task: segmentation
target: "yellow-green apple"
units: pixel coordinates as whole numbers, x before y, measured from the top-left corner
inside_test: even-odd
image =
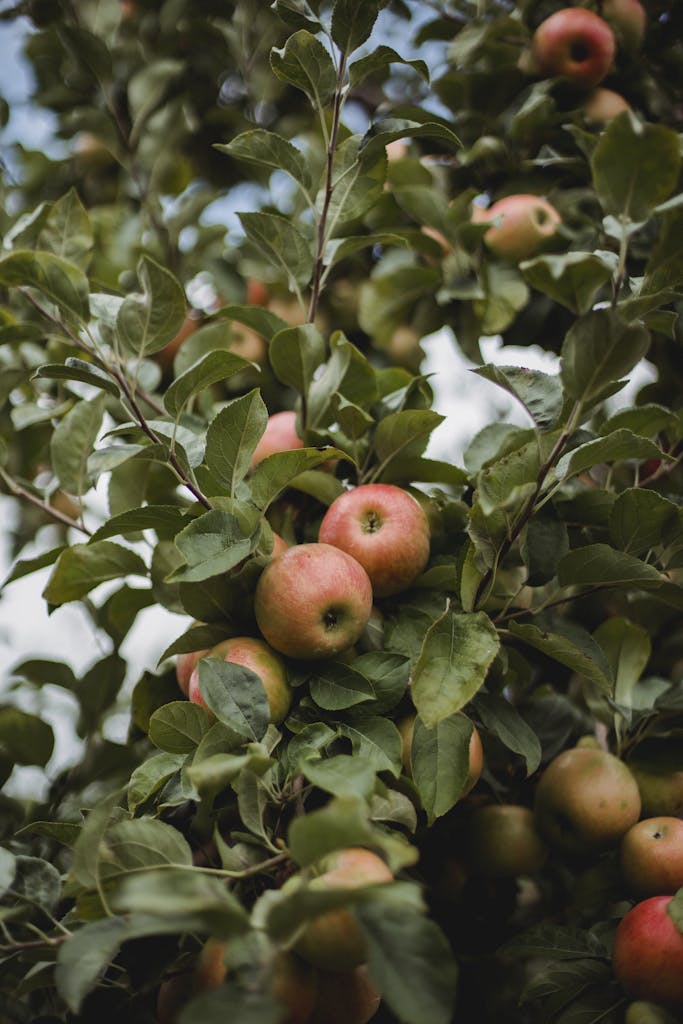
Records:
[[[630,110],[631,106],[621,94],[613,90],[602,87],[598,87],[589,94],[582,105],[583,112],[587,120],[596,123],[606,123],[625,111]]]
[[[332,657],[353,646],[365,630],[372,608],[372,586],[367,573],[357,560],[338,548],[328,544],[312,543],[294,546],[270,561],[259,578],[255,592],[254,609],[259,628],[270,645],[285,655],[306,660]]]
[[[303,447],[303,442],[296,431],[296,413],[292,411],[284,411],[271,415],[268,419],[266,428],[258,443],[252,456],[251,465],[252,469],[265,458],[270,455]]]
[[[620,922],[615,935],[612,958],[614,974],[628,995],[634,998],[653,1002],[675,1010],[683,1010],[683,936],[667,912],[672,896],[655,896],[636,904]]]
[[[473,223],[493,224],[484,236],[484,242],[495,255],[513,262],[519,262],[535,255],[544,243],[555,234],[561,221],[560,215],[553,205],[541,196],[530,194],[513,194],[499,200],[486,209],[475,205],[472,210]]]
[[[620,850],[620,861],[623,878],[630,890],[640,897],[673,894],[683,886],[683,819],[662,816],[643,820],[633,825],[623,837]]]
[[[641,45],[646,27],[647,16],[644,6],[637,0],[602,0],[602,15],[610,24],[620,44],[630,50],[636,50]]]
[[[271,721],[275,724],[281,723],[286,717],[292,703],[292,691],[287,679],[284,663],[280,655],[260,639],[249,637],[234,637],[221,642],[208,652],[208,657],[221,658],[225,661],[248,668],[261,678],[268,699]],[[191,701],[207,707],[199,688],[199,665],[190,674],[188,695]]]
[[[470,819],[467,830],[468,862],[473,873],[488,879],[511,878],[523,875],[533,875],[541,870],[547,858],[548,850],[536,827],[533,812],[525,806],[517,805],[492,804],[476,810]]]
[[[624,1024],[677,1024],[677,1020],[662,1007],[650,1002],[639,1000],[632,1003],[627,1007],[624,1019]]]
[[[483,748],[478,730],[474,726],[468,747],[469,761],[469,768],[461,798],[465,797],[473,788],[480,778],[483,768]],[[411,753],[416,715],[412,714],[400,720],[397,725],[402,741],[402,757],[404,769],[408,776],[412,777]]]
[[[318,993],[312,1015],[306,1024],[368,1024],[377,1012],[381,1001],[381,995],[372,983],[365,965],[361,965],[350,971],[318,971]]]
[[[386,345],[386,351],[391,361],[399,365],[413,369],[417,369],[425,355],[424,351],[420,345],[421,336],[419,331],[411,325],[399,325],[392,333]]]
[[[615,756],[603,750],[583,747],[566,750],[557,756],[545,769],[537,786],[535,797],[535,817],[540,831],[550,844],[570,854],[581,854],[604,849],[616,844],[640,816],[641,802],[636,781],[626,765]]]
[[[314,966],[327,971],[347,971],[365,962],[367,958],[366,940],[352,910],[343,907],[319,915],[310,921],[296,944],[296,950],[305,960]],[[352,890],[371,885],[388,883],[394,879],[391,871],[381,858],[367,849],[358,847],[342,849],[326,858],[323,865],[326,870],[311,882],[311,888],[319,890],[345,889]]]
[[[322,521],[319,532],[319,542],[337,547],[355,558],[366,570],[377,598],[396,594],[408,588],[423,570],[429,558],[430,534],[427,516],[417,500],[405,490],[391,484],[370,484],[359,486],[340,495],[329,507]]]
[[[557,11],[541,23],[536,30],[532,42],[532,58],[541,75],[546,77],[563,76],[579,87],[589,88],[596,85],[606,77],[612,65],[616,50],[615,37],[608,23],[592,11],[579,7],[568,7]]]
[[[669,770],[655,771],[653,767],[637,761],[629,761],[629,767],[636,780],[641,796],[643,813],[649,816],[683,816],[683,771]]]

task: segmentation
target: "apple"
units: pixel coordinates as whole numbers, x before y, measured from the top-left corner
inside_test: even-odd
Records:
[[[296,413],[292,411],[283,411],[269,416],[265,430],[256,447],[252,457],[251,464],[252,469],[264,459],[270,455],[304,447],[303,442],[296,430]]]
[[[246,667],[258,675],[262,682],[268,698],[271,721],[275,724],[279,724],[287,717],[292,701],[292,691],[287,679],[284,663],[277,653],[259,639],[250,637],[234,637],[221,642],[208,652],[208,656]],[[189,682],[189,697],[191,701],[207,707],[199,687],[199,669],[198,664],[192,671]]]
[[[650,817],[663,815],[677,817],[683,815],[683,771],[655,771],[652,767],[646,766],[635,761],[630,761],[629,766],[636,780],[641,796],[643,813]]]
[[[622,874],[629,889],[640,897],[673,894],[683,886],[683,819],[662,816],[643,820],[632,826],[622,839],[620,854]]]
[[[563,76],[579,87],[588,88],[595,86],[605,78],[611,68],[616,50],[615,37],[608,23],[592,11],[579,7],[568,7],[555,12],[538,26],[532,40],[532,58],[541,75],[546,77]]]
[[[581,854],[604,849],[616,844],[640,816],[641,802],[637,784],[628,767],[615,756],[603,750],[583,747],[566,750],[557,756],[545,769],[537,786],[535,798],[535,817],[540,831],[550,844],[570,854]]]
[[[537,829],[533,812],[527,807],[519,805],[492,804],[477,809],[470,819],[467,834],[468,862],[473,873],[488,879],[513,878],[522,875],[534,875],[542,869],[549,852]]]
[[[100,171],[116,162],[116,159],[108,146],[101,137],[92,132],[82,131],[77,133],[74,139],[74,153],[76,162],[81,170],[92,171]]]
[[[623,112],[631,109],[630,105],[620,93],[603,87],[598,87],[591,92],[582,105],[583,112],[587,120],[596,123],[605,123],[616,117]]]
[[[289,549],[290,545],[277,533],[273,530],[273,546],[271,554],[271,558],[275,558],[282,554]]]
[[[367,956],[365,937],[351,909],[340,908],[319,915],[310,921],[296,944],[296,950],[307,962],[325,971],[347,971],[365,962]],[[356,889],[370,885],[387,883],[393,880],[393,875],[384,861],[377,855],[366,849],[358,847],[343,849],[327,857],[322,865],[327,869],[311,882],[311,888],[320,890],[335,889]]]
[[[355,558],[368,573],[375,597],[384,597],[396,594],[408,588],[423,570],[429,558],[430,534],[427,516],[418,502],[406,491],[391,484],[370,484],[357,487],[340,495],[329,507],[322,521],[319,532],[319,541],[336,547]]]
[[[468,747],[469,756],[469,769],[464,788],[460,798],[464,798],[473,788],[480,778],[483,768],[483,748],[478,730],[474,726]],[[412,777],[411,753],[416,715],[412,714],[399,721],[397,726],[402,739],[402,757],[404,769],[408,776]]]
[[[229,347],[230,351],[243,358],[256,363],[261,364],[265,362],[267,355],[267,345],[263,337],[249,327],[234,322],[231,326],[230,341]]]
[[[387,160],[390,162],[401,160],[407,158],[409,154],[409,144],[407,140],[403,139],[396,139],[386,145],[385,149]]]
[[[632,1003],[628,1006],[624,1019],[624,1024],[676,1024],[676,1018],[672,1017],[664,1008],[653,1003],[639,1000]]]
[[[493,223],[484,236],[484,243],[496,255],[514,262],[520,262],[535,255],[545,241],[554,235],[561,221],[560,215],[553,205],[542,197],[534,194],[513,194],[499,200],[486,209],[474,205],[471,219],[475,223]]]
[[[645,9],[639,0],[602,0],[602,15],[612,27],[620,44],[629,50],[635,50],[639,48],[643,40],[646,28],[647,16]]]
[[[683,1010],[683,936],[667,912],[673,896],[655,896],[636,904],[620,922],[615,935],[612,959],[614,974],[628,995],[636,999],[651,1001],[671,1009]]]
[[[417,329],[409,325],[400,325],[394,330],[389,339],[386,348],[387,353],[392,362],[398,365],[417,370],[425,354],[420,345],[421,335]]]
[[[179,1012],[195,993],[195,980],[192,972],[187,971],[168,978],[161,982],[157,993],[156,1010],[158,1024],[177,1024]]]
[[[208,655],[210,649],[204,649],[192,652],[189,652],[179,655],[176,664],[176,677],[180,690],[187,696],[189,695],[190,679],[197,666],[200,659]]]
[[[294,546],[270,562],[259,578],[255,594],[254,609],[258,626],[266,640],[276,650],[292,658],[311,659],[331,658],[352,646],[365,630],[372,608],[372,585],[365,570],[356,559],[336,547],[322,543],[308,543]]]
[[[254,306],[264,307],[268,305],[270,296],[268,287],[265,283],[255,278],[249,277],[246,282],[245,295],[246,304]]]
[[[381,995],[371,982],[365,964],[347,972],[318,971],[318,992],[316,1002],[308,1024],[367,1024],[375,1016],[381,1001]]]
[[[201,317],[201,312],[192,308],[187,313],[183,322],[179,330],[173,339],[161,349],[153,354],[152,358],[161,368],[163,372],[169,371],[176,354],[186,340],[197,330],[200,325]]]

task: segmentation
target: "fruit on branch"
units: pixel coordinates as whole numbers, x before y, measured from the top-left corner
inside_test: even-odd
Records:
[[[269,416],[265,430],[256,447],[252,457],[251,464],[252,469],[265,458],[276,453],[302,448],[304,445],[296,430],[296,413],[292,411],[283,411]]]
[[[408,588],[423,570],[429,558],[430,534],[427,516],[418,502],[407,491],[390,484],[370,484],[359,486],[341,495],[331,504],[322,521],[319,532],[319,541],[339,548],[357,560],[368,573],[375,597],[384,597],[396,594]]]
[[[292,703],[292,691],[287,679],[284,663],[277,653],[259,639],[250,637],[234,637],[221,642],[208,652],[208,657],[221,658],[225,661],[246,667],[258,675],[262,682],[268,699],[271,723],[279,724],[286,718]],[[192,671],[189,682],[189,697],[191,701],[207,707],[199,687],[199,666]]]
[[[318,993],[312,1015],[306,1024],[367,1024],[375,1016],[381,1001],[381,995],[372,983],[365,964],[347,972],[333,971],[318,971]]]
[[[541,870],[547,858],[548,849],[537,829],[533,813],[529,808],[519,805],[492,804],[476,810],[469,821],[467,835],[468,864],[473,873],[488,879],[513,878],[522,875],[534,875]]]
[[[409,325],[400,325],[393,331],[386,345],[386,350],[392,363],[411,369],[416,371],[425,355],[424,351],[420,345],[421,335],[417,329]]]
[[[591,92],[582,105],[582,109],[587,120],[596,123],[606,123],[625,111],[630,110],[631,106],[621,94],[613,90],[602,87],[598,87]]]
[[[473,788],[480,778],[483,768],[483,749],[479,732],[474,726],[468,747],[469,761],[469,768],[464,787],[460,799],[464,798]],[[402,741],[402,757],[404,769],[408,776],[412,777],[411,753],[416,715],[412,714],[399,721],[397,725]]]
[[[543,21],[536,30],[532,42],[531,57],[541,75],[546,77],[563,76],[579,87],[588,88],[596,85],[606,77],[612,65],[616,50],[614,33],[607,22],[592,11],[578,7],[560,9]]]
[[[248,305],[263,307],[267,306],[270,298],[270,293],[266,284],[258,278],[247,278],[245,293],[245,300]]]
[[[615,936],[612,958],[614,974],[628,995],[634,998],[653,1002],[675,1010],[683,1010],[683,936],[667,912],[673,896],[655,896],[640,902],[627,913],[618,926]]]
[[[530,194],[513,194],[499,200],[486,209],[474,205],[471,218],[474,223],[493,224],[484,236],[484,243],[495,255],[513,262],[520,262],[535,255],[544,243],[554,235],[561,222],[561,217],[555,207],[541,196]]]
[[[232,322],[229,349],[235,354],[258,364],[264,363],[267,355],[267,345],[263,337],[250,327]]]
[[[311,543],[294,546],[268,564],[260,577],[256,588],[254,610],[259,628],[270,645],[278,651],[293,658],[311,659],[330,658],[354,645],[365,629],[372,609],[372,585],[366,572],[356,559],[340,549],[324,543]]]
[[[675,817],[683,815],[683,771],[656,771],[651,767],[636,761],[629,761],[629,767],[636,780],[640,792],[642,803],[642,812],[649,817],[660,816],[670,816]]]
[[[642,43],[646,28],[647,16],[645,9],[639,0],[603,0],[602,7],[602,15],[611,26],[620,44],[628,50],[637,50]]]
[[[537,786],[535,798],[535,817],[540,831],[550,844],[570,854],[581,854],[606,848],[617,843],[621,837],[640,817],[641,803],[637,784],[628,767],[614,755],[602,750],[582,747],[567,750],[558,755],[546,768]]]
[[[683,886],[683,819],[662,816],[643,820],[632,826],[622,839],[620,854],[621,869],[624,880],[631,891],[640,897],[672,894]]]
[[[184,321],[175,337],[159,351],[153,354],[152,358],[161,368],[163,372],[169,371],[176,354],[187,339],[199,328],[201,321],[201,313],[199,310],[191,309],[186,314]]]
[[[205,649],[196,651],[184,653],[178,656],[176,664],[176,677],[180,690],[187,696],[189,695],[190,679],[200,659],[208,655],[210,649]]]
[[[365,938],[352,910],[342,907],[321,914],[310,921],[296,945],[297,952],[309,963],[325,971],[347,971],[365,962],[367,955]],[[366,849],[358,847],[343,849],[329,856],[324,863],[325,871],[311,882],[311,888],[318,890],[343,889],[352,890],[375,884],[383,884],[393,880],[393,875],[384,861],[377,855]]]

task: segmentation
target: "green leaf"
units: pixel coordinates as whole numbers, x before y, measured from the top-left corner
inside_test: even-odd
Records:
[[[380,421],[375,432],[374,447],[378,459],[383,469],[399,456],[406,457],[420,456],[425,450],[431,433],[446,418],[431,410],[406,410],[390,414]]]
[[[569,538],[566,524],[558,519],[547,506],[542,512],[533,516],[523,532],[520,552],[527,570],[527,584],[532,587],[543,586],[555,577],[559,560],[569,551]]]
[[[289,326],[286,321],[269,310],[264,308],[250,305],[231,304],[220,308],[209,318],[214,322],[225,319],[234,320],[252,329],[257,333],[261,335],[269,342],[275,334]]]
[[[252,500],[257,507],[264,511],[272,503],[279,494],[291,484],[296,485],[297,478],[303,473],[336,458],[347,458],[346,454],[335,448],[303,448],[285,452],[279,452],[265,458],[255,468],[251,482]]]
[[[270,713],[267,695],[261,678],[249,668],[209,656],[199,662],[199,689],[206,703],[218,720],[249,740],[258,742],[262,739],[269,725]]]
[[[325,759],[309,759],[300,763],[300,770],[313,785],[337,797],[352,796],[369,797],[374,788],[376,769],[371,762],[356,755],[341,754]]]
[[[473,730],[472,722],[463,714],[453,714],[437,722],[433,728],[427,728],[419,714],[415,720],[411,751],[411,767],[414,780],[430,825],[452,808],[462,795],[469,771],[469,746]]]
[[[171,96],[180,88],[181,76],[186,72],[186,66],[182,60],[163,58],[147,62],[128,80],[128,100],[133,121],[129,144],[135,148],[142,137],[146,125],[154,113],[166,105]]]
[[[350,54],[367,41],[371,33],[379,12],[379,5],[378,0],[335,0],[333,8],[331,26],[331,35],[333,40],[345,55]]]
[[[44,598],[49,604],[57,606],[82,598],[101,583],[129,575],[148,576],[147,568],[139,555],[129,549],[107,541],[100,541],[95,543],[74,545],[61,553],[43,593]]]
[[[94,400],[84,400],[77,403],[55,428],[50,443],[50,451],[53,468],[63,488],[72,495],[81,496],[91,487],[87,472],[87,461],[92,450],[100,428],[104,412],[103,395]]]
[[[609,122],[601,135],[593,153],[591,164],[595,189],[605,212],[617,216],[621,215],[638,222],[647,220],[654,207],[668,198],[676,186],[681,165],[681,154],[679,138],[676,131],[663,125],[643,123],[629,110]]]
[[[274,132],[261,129],[249,130],[237,136],[228,144],[214,144],[214,148],[232,157],[285,172],[307,191],[311,188],[311,179],[304,154],[294,145]]]
[[[56,989],[72,1012],[78,1014],[84,998],[92,990],[110,962],[115,958],[126,935],[127,927],[126,922],[121,918],[114,917],[88,923],[70,936],[68,941],[59,948],[55,976]]]
[[[8,287],[34,288],[58,306],[63,313],[69,314],[79,321],[87,320],[89,312],[88,296],[89,291],[87,278],[79,267],[49,252],[19,251],[14,252],[0,260],[0,283]]]
[[[249,361],[229,351],[218,350],[209,352],[173,381],[164,395],[164,405],[169,414],[177,420],[188,401],[197,394],[217,383],[227,379],[249,366],[254,366]]]
[[[673,502],[654,491],[637,488],[630,488],[620,493],[612,507],[609,522],[610,539],[615,546],[623,551],[635,556],[645,555],[651,548],[657,548],[664,542],[670,531],[674,531],[678,525],[679,507]]]
[[[520,624],[512,621],[507,627],[514,637],[587,678],[604,692],[611,692],[613,681],[610,666],[601,647],[593,639],[589,633],[579,626],[570,622],[555,622],[551,631],[532,624]],[[568,555],[565,560],[572,556]]]
[[[186,313],[186,301],[184,291],[174,276],[148,256],[143,256],[137,266],[137,276],[143,292],[127,296],[119,310],[117,317],[117,329],[122,344],[130,352],[139,357],[157,352],[174,339],[183,323]]]
[[[52,565],[65,549],[65,545],[59,545],[33,558],[21,559],[17,560],[12,569],[0,586],[0,590],[12,582],[48,566]]]
[[[258,389],[254,389],[248,393],[231,401],[213,419],[207,431],[205,457],[207,466],[218,483],[225,487],[228,494],[233,498],[237,484],[247,475],[253,454],[267,424],[268,412]]]
[[[224,880],[170,866],[162,870],[151,870],[122,879],[116,901],[117,909],[133,911],[135,915],[150,914],[156,933],[196,931],[224,939],[229,939],[246,931],[250,925],[247,913],[238,900],[226,887]]]
[[[637,706],[636,686],[651,656],[651,643],[649,635],[644,629],[624,618],[610,618],[597,629],[594,635],[596,640],[605,652],[611,666],[614,678],[614,698],[616,703],[624,708]]]
[[[306,0],[275,0],[272,7],[276,14],[288,25],[296,29],[306,28],[315,33],[322,31],[322,26],[316,15]]]
[[[85,271],[89,263],[94,243],[93,231],[88,214],[79,197],[76,189],[72,187],[68,192],[53,203],[39,236],[37,248],[51,253],[79,267]]]
[[[94,386],[118,398],[120,394],[118,385],[103,371],[96,366],[83,360],[73,357],[68,357],[63,364],[44,364],[36,370],[31,379],[62,379],[83,382]]]
[[[622,428],[604,437],[588,442],[574,449],[559,460],[556,469],[557,476],[561,479],[568,479],[600,463],[618,462],[624,460],[638,460],[654,458],[666,459],[666,456],[654,442],[646,438],[637,436],[629,430]]]
[[[507,941],[501,949],[507,955],[526,958],[540,958],[544,960],[580,960],[586,958],[607,958],[607,950],[602,942],[591,933],[577,928],[544,924],[527,930]]]
[[[379,202],[383,192],[386,179],[387,159],[384,147],[380,146],[365,153],[362,149],[363,139],[357,134],[346,139],[337,149],[334,168],[333,189],[328,210],[328,217],[331,223],[341,226],[339,230],[344,234],[344,225],[349,222],[355,222]]]
[[[427,728],[431,728],[463,708],[483,684],[490,666],[499,648],[497,633],[488,616],[484,612],[468,613],[454,612],[450,607],[428,628],[412,678],[412,697],[421,719]]]
[[[380,45],[369,54],[353,62],[349,67],[349,79],[352,89],[360,84],[368,77],[384,70],[392,64],[398,63],[412,67],[421,78],[428,84],[430,80],[429,70],[425,60],[408,60],[402,57],[391,47],[384,45]]]
[[[344,238],[335,238],[330,240],[325,247],[323,260],[325,267],[331,267],[347,257],[367,248],[373,248],[377,246],[406,248],[409,244],[405,238],[399,235],[386,232],[378,232],[376,233],[352,236]]]
[[[315,109],[323,107],[331,100],[336,88],[337,78],[333,62],[326,48],[307,29],[301,29],[289,37],[282,49],[272,48],[270,59],[272,70],[278,78],[295,86],[307,94]]]
[[[565,306],[578,315],[586,314],[591,308],[599,291],[612,277],[613,268],[609,261],[594,253],[570,252],[560,254],[544,255],[521,263],[520,268],[526,280],[532,287]]]
[[[330,356],[321,373],[310,383],[308,398],[308,420],[306,426],[313,429],[321,429],[333,422],[338,404],[337,395],[341,395],[347,400],[361,406],[378,397],[377,377],[374,369],[365,356],[339,332],[335,332],[330,339]]]
[[[350,666],[337,662],[328,662],[315,669],[315,675],[309,679],[309,689],[312,698],[319,707],[327,711],[340,711],[374,700],[374,688],[367,678]]]
[[[540,765],[542,754],[541,744],[537,735],[511,703],[502,696],[480,692],[474,699],[475,707],[485,729],[494,735],[510,750],[523,757],[526,763],[527,776],[532,775]]]
[[[8,850],[4,848],[0,848],[0,897],[4,896],[7,890],[10,888],[15,877],[17,865],[15,856]]]
[[[216,509],[204,514],[192,522],[176,536],[175,543],[186,563],[175,569],[168,578],[168,582],[201,582],[222,574],[235,567],[254,550],[257,542],[257,534],[245,537],[244,529],[236,517],[227,512]]]
[[[522,405],[536,424],[543,430],[556,426],[562,414],[563,400],[562,386],[559,377],[546,374],[536,370],[511,366],[498,366],[494,364],[486,364],[472,371],[497,385],[517,399]]]
[[[339,725],[340,732],[351,741],[353,754],[372,766],[375,772],[388,771],[397,777],[400,773],[402,762],[402,743],[400,734],[393,722],[381,717],[359,717]]]
[[[283,1020],[282,1015],[283,1004],[275,999],[271,992],[254,990],[235,984],[231,986],[223,985],[211,991],[200,992],[181,1008],[178,1018],[178,1024],[222,1024],[227,1021],[238,1021],[242,1024],[279,1024]]]
[[[148,529],[156,531],[160,539],[173,539],[187,521],[187,515],[184,509],[178,506],[170,505],[148,505],[140,508],[135,508],[113,516],[93,534],[91,544],[112,536],[133,534]]]
[[[163,705],[152,714],[149,721],[149,737],[158,748],[172,754],[185,754],[192,753],[209,730],[209,721],[205,710],[198,705],[183,699]]]
[[[622,321],[618,313],[611,309],[602,309],[589,313],[575,322],[566,335],[562,349],[561,377],[567,396],[586,405],[601,394],[606,385],[611,384],[630,372],[648,351],[650,339],[647,329],[637,325],[629,325]]]
[[[460,147],[460,140],[446,125],[433,121],[420,122],[406,119],[386,117],[372,124],[363,138],[362,148],[364,157],[375,154],[384,149],[389,142],[396,141],[403,138],[422,137],[436,138],[454,148]]]
[[[38,765],[44,768],[51,756],[54,746],[54,735],[50,725],[37,716],[13,707],[0,707],[0,750],[14,762],[23,765]]]
[[[180,769],[184,763],[185,759],[182,755],[167,753],[161,753],[148,758],[132,772],[129,783],[127,796],[129,811],[133,813],[159,791]]]
[[[291,221],[279,215],[262,212],[241,212],[238,216],[247,237],[254,244],[270,263],[299,285],[305,286],[309,281],[313,272],[314,258],[311,244]]]
[[[326,353],[325,339],[313,323],[297,327],[289,327],[275,334],[269,346],[269,360],[276,377],[284,384],[294,388],[302,394],[306,394],[316,369],[325,361]]]
[[[157,819],[147,817],[117,822],[107,830],[104,842],[100,849],[100,864],[103,878],[110,878],[163,865],[181,865],[187,867],[192,866],[192,854],[189,844],[181,833],[170,825]]]
[[[660,588],[663,582],[659,572],[656,568],[627,553],[618,551],[606,544],[598,543],[576,549],[568,553],[561,561],[558,568],[558,579],[561,586],[585,585],[594,586],[609,586],[622,585],[645,589]]]
[[[380,481],[387,483],[407,483],[418,482],[446,484],[456,486],[467,484],[468,474],[463,470],[449,462],[429,459],[418,456],[403,458],[399,456],[391,461],[387,468],[380,475]]]

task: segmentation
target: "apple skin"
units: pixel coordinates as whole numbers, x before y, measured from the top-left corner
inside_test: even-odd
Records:
[[[643,820],[634,825],[623,837],[620,852],[620,861],[623,878],[630,890],[639,897],[673,894],[683,886],[683,819],[662,816]]]
[[[269,289],[265,283],[256,278],[248,278],[246,283],[245,294],[245,303],[252,306],[267,307],[270,297]]]
[[[616,39],[608,23],[592,11],[578,7],[560,9],[543,21],[537,28],[532,41],[532,58],[541,74],[546,77],[563,76],[579,87],[589,88],[601,82],[608,74],[616,53]]]
[[[676,1019],[669,1014],[665,1009],[653,1003],[639,1000],[630,1004],[627,1009],[624,1019],[624,1024],[676,1024]]]
[[[614,755],[602,750],[583,747],[566,750],[557,756],[545,769],[537,786],[535,798],[535,815],[538,828],[550,845],[572,855],[580,855],[605,849],[616,844],[627,830],[639,820],[641,801],[636,782],[628,767]]]
[[[190,652],[179,655],[176,664],[176,676],[179,687],[185,696],[189,696],[190,680],[192,675],[196,668],[199,660],[209,654],[209,649],[197,650],[199,651]]]
[[[319,915],[310,921],[296,945],[296,951],[309,963],[322,970],[334,972],[347,971],[364,963],[367,958],[366,942],[362,931],[352,911],[345,908],[340,908]],[[393,880],[393,875],[384,860],[365,848],[348,848],[339,851],[324,860],[326,870],[311,882],[311,889],[355,889],[370,885],[387,883]]]
[[[292,691],[287,680],[285,666],[278,654],[259,639],[250,637],[234,637],[221,642],[208,652],[208,657],[221,658],[225,661],[246,667],[260,677],[268,698],[271,722],[278,725],[286,718],[292,703]],[[189,700],[206,708],[206,704],[199,688],[199,669],[197,665],[192,672],[189,683]]]
[[[304,447],[303,442],[296,430],[296,413],[292,411],[283,411],[270,416],[267,423],[266,428],[256,447],[252,457],[251,464],[252,469],[268,456],[274,454]]]
[[[464,788],[460,799],[464,799],[474,787],[480,778],[483,768],[484,755],[480,736],[477,728],[473,727],[468,750],[469,754],[469,769]],[[412,778],[411,753],[416,714],[407,716],[396,723],[402,740],[402,758],[404,770],[407,776]]]
[[[390,484],[369,484],[359,486],[339,496],[329,507],[322,521],[319,532],[319,542],[337,547],[353,557],[363,566],[369,576],[375,597],[385,597],[399,593],[409,587],[427,564],[430,550],[430,532],[427,516],[415,498],[403,489]]]
[[[609,23],[613,29],[620,44],[629,50],[637,50],[642,43],[646,28],[647,16],[645,9],[639,0],[603,0],[602,7],[602,15]]]
[[[381,1001],[381,996],[370,980],[366,967],[362,965],[349,972],[318,972],[318,994],[312,1015],[306,1024],[367,1024],[375,1016]]]
[[[587,120],[594,123],[606,123],[625,111],[631,110],[631,106],[621,94],[613,90],[602,87],[598,87],[591,92],[582,105],[583,112]]]
[[[513,878],[522,875],[534,875],[541,870],[547,858],[548,848],[538,832],[532,811],[525,806],[491,804],[476,810],[470,819],[467,836],[468,860],[472,872],[487,879]]]
[[[629,767],[636,780],[641,796],[643,813],[650,817],[659,816],[665,816],[678,817],[683,815],[683,771],[655,772],[636,762],[629,762]]]
[[[484,243],[496,255],[514,262],[520,262],[535,255],[545,241],[554,235],[561,221],[560,213],[546,200],[540,196],[532,194],[513,194],[499,200],[486,209],[474,205],[472,212],[472,222],[477,223],[488,223],[499,219],[499,224],[493,224],[484,236]]]
[[[640,902],[627,913],[618,926],[615,936],[612,958],[614,974],[628,995],[635,999],[650,1001],[675,1010],[683,1010],[683,934],[679,931],[667,912],[672,896],[655,896]]]
[[[290,657],[311,660],[333,657],[354,645],[364,631],[372,611],[372,586],[366,570],[351,556],[330,544],[298,544],[270,561],[260,577],[255,592],[254,609],[258,626],[268,643],[276,650]]]

